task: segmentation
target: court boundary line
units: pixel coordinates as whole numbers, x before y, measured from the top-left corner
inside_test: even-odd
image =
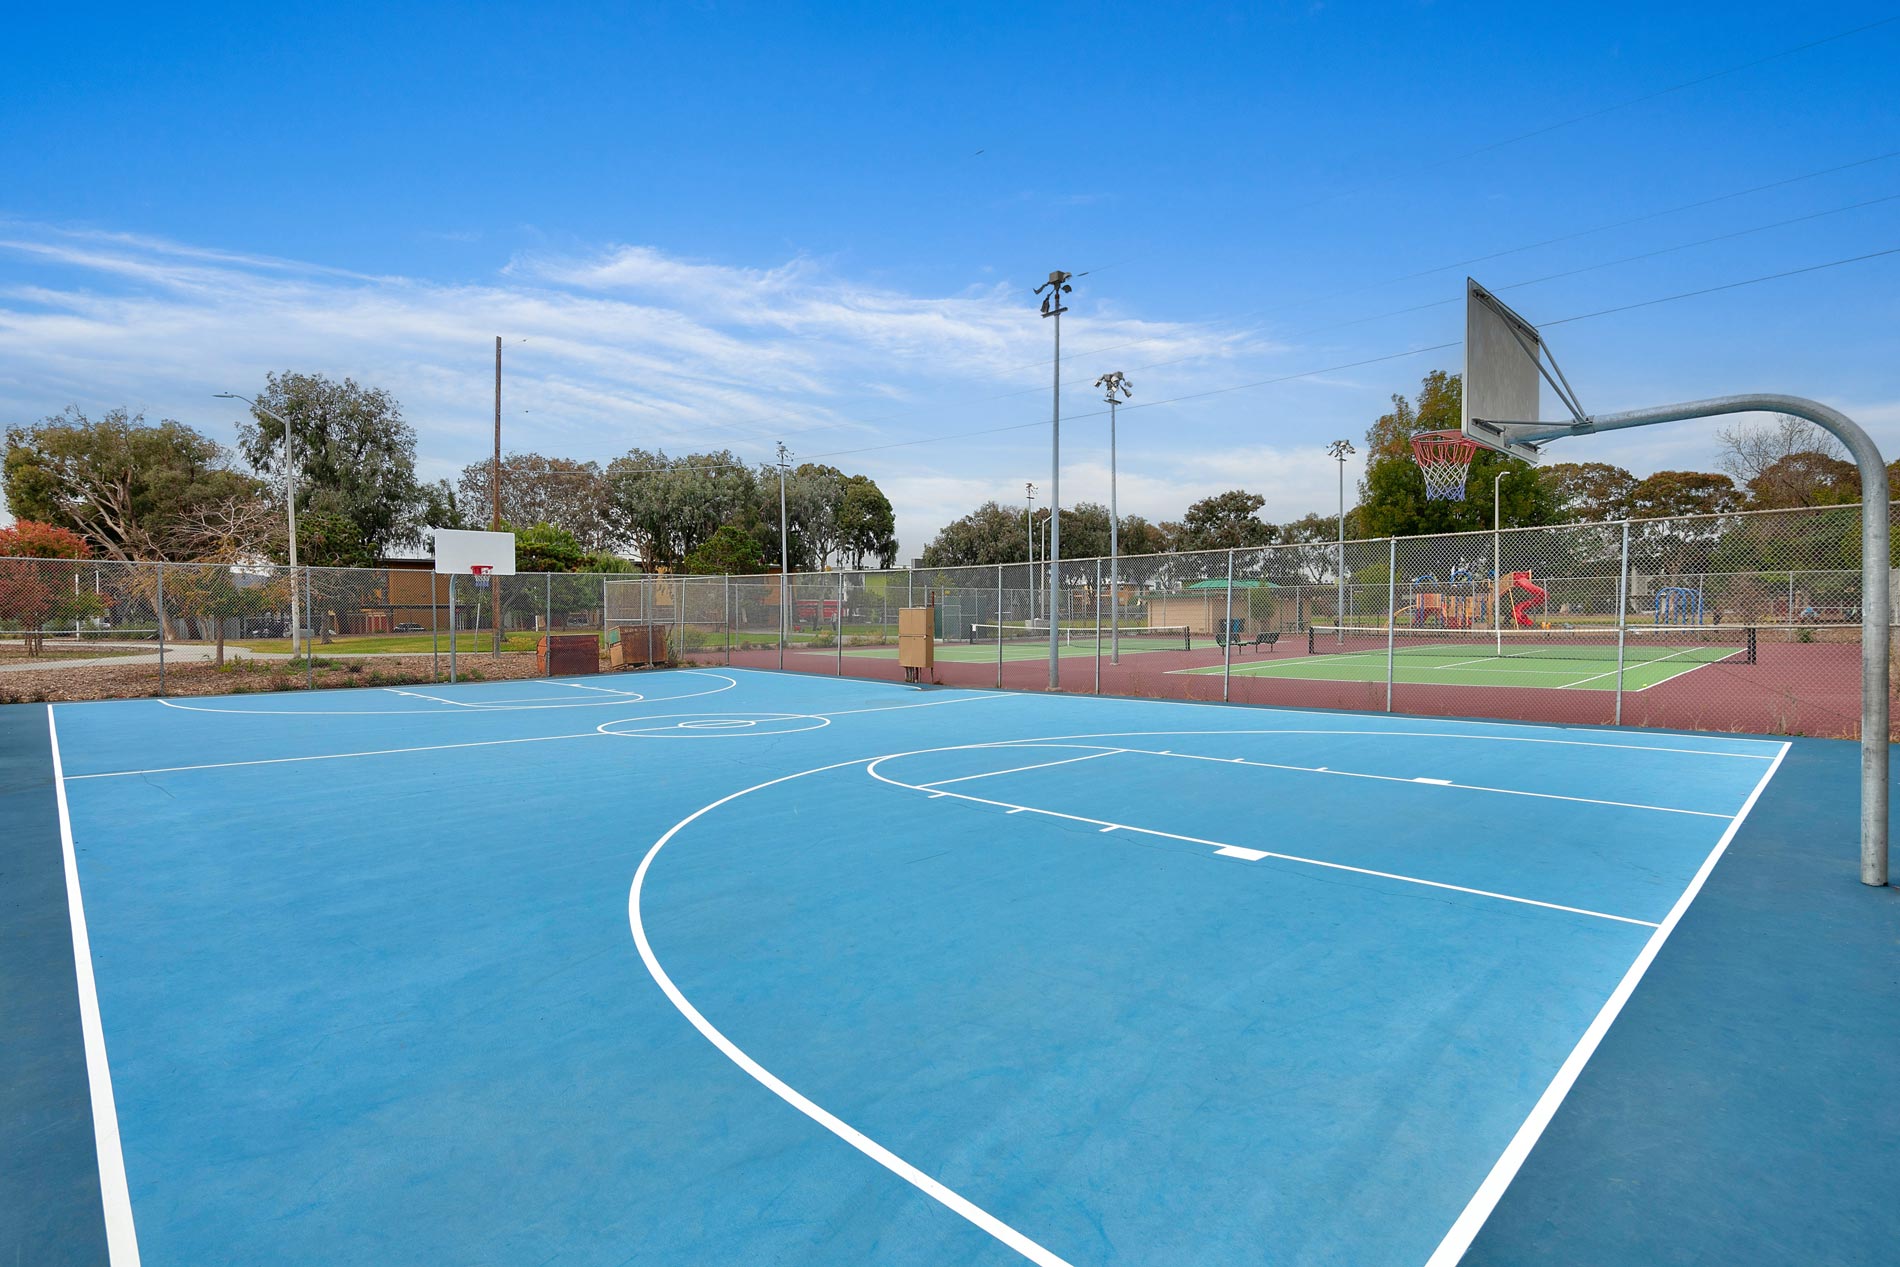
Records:
[[[1462,1259],[1504,1195],[1663,946],[1701,890],[1793,745],[1785,741],[1734,819],[1592,1021],[1424,1266],[1453,1267]]]
[[[862,765],[880,758],[859,758],[785,775],[731,793],[705,805],[672,826],[647,851],[636,870],[628,894],[629,925],[644,966],[672,1005],[705,1039],[755,1081],[840,1140],[1040,1267],[1069,1267],[1073,1265],[810,1100],[751,1057],[700,1013],[661,966],[647,936],[639,905],[650,866],[667,844],[682,830],[709,813],[743,796],[811,775]]]
[[[725,674],[708,670],[682,669],[663,672],[714,678],[726,682],[726,686],[659,698],[643,695],[637,700],[632,698],[578,701],[571,703],[524,702],[514,704],[466,705],[455,702],[455,709],[397,710],[356,709],[260,709],[207,707],[165,698],[154,698],[147,701],[180,711],[210,714],[282,717],[357,716],[392,718],[563,710],[608,707],[636,702],[662,704],[723,693],[738,688],[737,680]],[[318,694],[346,693],[362,688],[335,688],[325,691],[291,693],[288,698],[299,699]],[[537,678],[466,684],[492,686],[511,681],[537,682],[547,680]],[[207,696],[198,698],[223,700],[233,696]],[[380,688],[392,692],[396,688]]]
[[[1133,754],[1226,764],[1401,783],[1423,784],[1451,789],[1482,792],[1729,820],[1732,815],[1688,809],[1533,791],[1464,784],[1455,781],[1430,777],[1386,775],[1324,767],[1310,767],[1232,757],[1223,757],[1136,748],[1078,744],[1070,746],[1103,748],[1096,755]],[[945,751],[1005,746],[1065,746],[1057,742],[1011,740],[941,749]],[[948,783],[1015,773],[1020,770],[1003,770],[987,774],[977,774],[915,786],[922,788],[936,788]],[[1135,737],[1139,732],[1061,737],[1074,739]],[[1268,734],[1291,733],[1283,731],[1238,731],[1234,734]],[[1049,762],[1018,769],[1030,770],[1067,762]],[[1184,734],[1193,732],[1145,732],[1151,734]]]
[[[67,776],[71,781],[138,776],[356,758],[361,758],[595,737],[625,736],[625,732],[610,732],[598,729],[559,735],[521,737],[337,753],[314,754],[129,770],[103,771]],[[826,717],[930,707],[999,697],[977,694],[919,704],[892,705],[878,708],[843,710],[833,713],[797,714],[806,717]],[[612,725],[619,721],[635,722],[680,717],[719,716],[683,713],[614,719],[602,725]],[[627,704],[639,701],[604,701]],[[740,733],[735,727],[734,737]]]
[[[77,982],[78,996],[109,1263],[114,1267],[138,1267],[140,1260],[121,1140],[79,877],[54,707],[46,705],[53,776]]]
[[[873,778],[893,786],[920,792],[933,799],[947,797],[995,807],[1014,813],[1027,813],[1100,827],[1103,832],[1122,831],[1208,846],[1216,850],[1238,849],[1289,862],[1387,879],[1394,881],[1645,927],[1658,927],[1653,922],[1615,914],[1406,875],[1245,846],[1107,820],[943,790],[939,786],[911,784],[878,773],[876,766],[888,759],[947,751],[1007,747],[1018,741],[1004,741],[999,743],[956,746],[870,759],[866,772]],[[1130,754],[1139,750],[1119,750]],[[1394,780],[1409,784],[1412,780]]]

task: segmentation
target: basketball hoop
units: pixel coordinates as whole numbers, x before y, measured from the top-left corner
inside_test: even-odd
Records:
[[[1470,465],[1480,446],[1457,429],[1416,434],[1411,441],[1415,458],[1424,476],[1427,498],[1434,500],[1463,499]]]
[[[490,584],[490,575],[493,570],[493,565],[470,565],[470,572],[474,579],[474,583],[477,588],[488,588]]]

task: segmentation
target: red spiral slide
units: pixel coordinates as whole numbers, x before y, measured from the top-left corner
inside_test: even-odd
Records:
[[[1548,595],[1546,589],[1534,583],[1529,572],[1520,572],[1511,573],[1513,587],[1524,591],[1531,596],[1514,604],[1513,613],[1516,625],[1520,627],[1533,627],[1535,623],[1529,614],[1530,610],[1546,600]]]

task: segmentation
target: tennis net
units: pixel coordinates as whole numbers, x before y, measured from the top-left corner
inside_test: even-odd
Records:
[[[1123,650],[1190,650],[1192,646],[1190,626],[1123,626],[1118,633]],[[971,626],[971,642],[978,644],[1032,645],[1049,643],[1050,631],[1045,625],[979,623]],[[1098,635],[1093,623],[1086,626],[1062,626],[1057,630],[1060,643],[1065,647],[1094,647]],[[1104,625],[1099,634],[1102,647],[1107,648],[1111,640],[1111,630]]]
[[[1757,661],[1757,632],[1754,626],[1700,626],[1692,627],[1628,627],[1620,644],[1616,627],[1481,630],[1476,629],[1400,628],[1389,631],[1394,655],[1440,661],[1495,658],[1622,662],[1632,664],[1662,661],[1689,663],[1731,662],[1753,664]],[[1389,630],[1381,627],[1314,626],[1309,628],[1308,654],[1386,654]]]

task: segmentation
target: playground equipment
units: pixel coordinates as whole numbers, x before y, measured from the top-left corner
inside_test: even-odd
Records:
[[[1667,624],[1700,626],[1704,624],[1704,595],[1702,589],[1683,587],[1658,587],[1653,594],[1654,623],[1659,626]]]
[[[1546,589],[1534,583],[1530,571],[1516,571],[1499,581],[1496,592],[1497,599],[1501,604],[1507,593],[1514,589],[1521,590],[1530,596],[1515,603],[1512,608],[1513,620],[1518,627],[1527,628],[1535,627],[1536,622],[1530,614],[1531,610],[1548,599],[1548,593]]]
[[[1448,582],[1441,584],[1435,575],[1427,574],[1410,580],[1411,603],[1398,613],[1398,623],[1408,623],[1416,627],[1462,629],[1486,627],[1489,620],[1489,595],[1480,588],[1483,577],[1462,567],[1451,572]]]

